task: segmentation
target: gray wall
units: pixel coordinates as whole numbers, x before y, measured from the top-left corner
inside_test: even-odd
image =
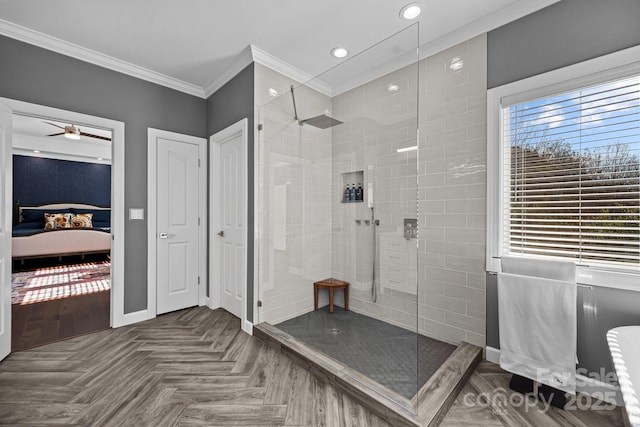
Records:
[[[5,37],[0,36],[0,96],[42,105],[79,112],[125,122],[125,208],[147,206],[147,126],[201,137],[206,137],[206,105],[205,100],[68,57],[63,55]],[[146,309],[147,295],[147,221],[126,221],[125,230],[125,282],[124,291],[125,313]]]
[[[551,6],[488,33],[488,87],[491,88],[640,44],[640,0],[564,0]],[[606,331],[614,327],[640,323],[640,292],[628,291],[598,287],[591,289],[579,287],[578,292],[578,352],[579,366],[596,373],[603,367],[609,372],[613,370],[605,337]],[[499,349],[496,275],[487,275],[487,345]]]
[[[253,228],[254,220],[254,149],[254,64],[252,63],[244,69],[207,99],[206,103],[207,109],[207,135],[210,136],[246,117],[248,121],[248,139],[249,143],[248,152],[248,181],[249,185],[248,192],[248,238],[247,274],[247,288],[246,292],[247,300],[247,320],[253,322],[253,292],[254,286],[253,282],[254,268]]]
[[[488,88],[491,88],[613,52],[640,44],[640,0],[563,0],[548,7],[488,33]]]

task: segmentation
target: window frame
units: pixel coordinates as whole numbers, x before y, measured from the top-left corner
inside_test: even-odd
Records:
[[[503,252],[503,235],[504,225],[502,211],[505,198],[503,164],[504,154],[503,109],[513,105],[585,87],[640,74],[640,45],[630,48],[504,85],[490,89],[487,93],[487,186],[486,269],[490,272],[501,272],[500,259]],[[577,282],[582,284],[640,291],[640,271],[621,268],[577,265]]]

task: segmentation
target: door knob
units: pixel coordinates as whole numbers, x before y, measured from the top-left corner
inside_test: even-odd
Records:
[[[159,238],[162,239],[166,239],[174,237],[176,235],[164,232],[160,232],[159,234]]]
[[[224,235],[225,235],[223,230],[222,230],[216,234],[219,235],[217,236],[224,237]]]

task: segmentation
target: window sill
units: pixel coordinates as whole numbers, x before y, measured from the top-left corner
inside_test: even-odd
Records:
[[[608,269],[600,267],[593,267],[577,266],[576,280],[579,284],[625,290],[640,292],[640,272],[633,272]]]

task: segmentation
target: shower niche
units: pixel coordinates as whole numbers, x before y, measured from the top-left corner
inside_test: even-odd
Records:
[[[364,202],[365,187],[364,180],[364,171],[360,170],[360,171],[347,172],[341,174],[341,203],[360,203]]]

